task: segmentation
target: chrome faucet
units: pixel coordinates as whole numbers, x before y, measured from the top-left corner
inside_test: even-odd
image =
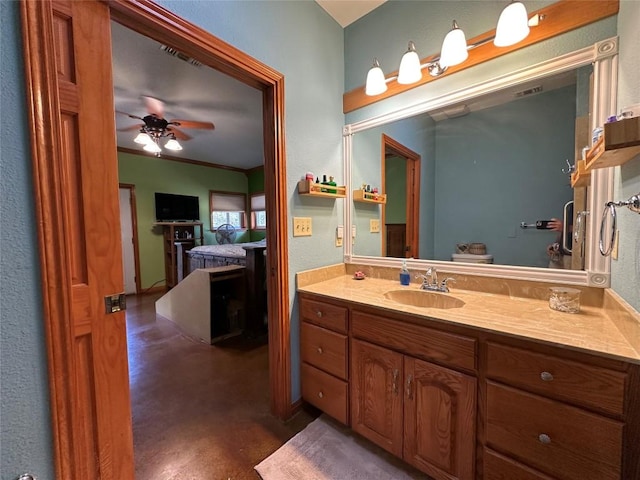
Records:
[[[444,292],[449,293],[448,282],[455,282],[455,279],[449,277],[445,278],[442,282],[438,283],[437,273],[435,267],[429,267],[424,275],[417,275],[416,278],[422,278],[422,283],[420,289],[424,290]]]

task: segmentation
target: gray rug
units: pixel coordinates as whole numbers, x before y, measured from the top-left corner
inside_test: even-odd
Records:
[[[406,480],[428,478],[376,446],[358,436],[345,427],[326,416],[322,415],[270,456],[257,465],[255,469],[263,480]]]

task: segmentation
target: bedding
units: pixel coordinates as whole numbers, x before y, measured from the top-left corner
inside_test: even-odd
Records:
[[[246,250],[242,247],[266,247],[266,240],[260,240],[262,241],[232,244],[210,245],[204,245],[195,247],[186,252],[188,258],[187,267],[189,273],[199,268],[208,268],[232,265],[246,265]]]

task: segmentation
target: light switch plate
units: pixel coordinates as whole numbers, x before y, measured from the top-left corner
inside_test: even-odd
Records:
[[[617,230],[616,233],[615,238],[611,253],[611,256],[613,260],[617,260],[618,258],[619,237],[619,233]]]
[[[293,237],[302,236],[312,236],[312,221],[311,217],[293,217]]]
[[[378,219],[370,219],[370,233],[379,233],[380,231],[380,220]]]

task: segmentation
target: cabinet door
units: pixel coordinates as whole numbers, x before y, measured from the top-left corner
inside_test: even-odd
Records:
[[[458,372],[406,356],[404,360],[405,380],[404,425],[404,459],[436,479],[472,479],[474,468],[475,432],[476,416],[476,379]]]
[[[361,341],[353,339],[351,345],[352,358],[351,363],[351,422],[353,430],[397,456],[401,457],[402,453],[403,419],[402,400],[403,390],[402,355],[396,352]]]

